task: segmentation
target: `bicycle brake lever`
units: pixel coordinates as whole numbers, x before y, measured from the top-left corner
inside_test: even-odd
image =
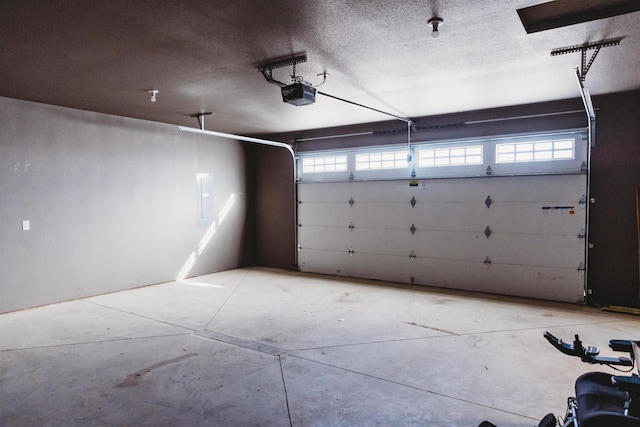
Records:
[[[545,331],[544,337],[557,349],[563,353],[572,356],[581,356],[583,355],[576,351],[574,345],[566,343],[561,339],[557,338],[550,333]]]

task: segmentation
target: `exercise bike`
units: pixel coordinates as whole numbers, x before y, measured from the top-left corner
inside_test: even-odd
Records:
[[[640,377],[636,374],[626,375],[613,375],[601,372],[590,372],[580,376],[575,383],[575,397],[568,397],[567,410],[564,419],[557,418],[552,414],[547,414],[536,427],[640,427]],[[640,341],[620,340],[609,340],[609,346],[613,351],[628,353],[629,357],[600,357],[598,347],[592,346],[584,347],[577,334],[572,344],[567,343],[546,331],[543,336],[557,349],[566,355],[579,357],[584,363],[606,365],[622,372],[632,372],[635,362],[640,356]],[[477,427],[498,427],[488,421],[484,421]],[[617,366],[629,368],[624,370]]]

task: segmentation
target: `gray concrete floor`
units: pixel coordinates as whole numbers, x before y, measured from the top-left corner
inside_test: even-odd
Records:
[[[157,426],[368,426],[374,425],[475,426],[485,418],[501,426],[532,426],[549,411],[563,416],[567,396],[572,395],[574,379],[583,372],[597,369],[555,351],[541,336],[545,330],[568,339],[579,332],[585,343],[599,345],[603,355],[614,354],[605,347],[609,338],[637,339],[638,318],[574,305],[311,275],[252,267],[0,315],[0,426],[83,426],[106,425]]]

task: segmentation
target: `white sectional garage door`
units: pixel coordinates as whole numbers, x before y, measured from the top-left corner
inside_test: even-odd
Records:
[[[298,185],[298,263],[301,271],[354,277],[367,278],[571,302],[583,302],[585,283],[585,248],[587,177],[578,166],[576,173],[566,173],[489,176],[358,181],[354,179],[330,182],[305,182],[303,178]],[[582,164],[582,150],[575,151],[571,164]]]

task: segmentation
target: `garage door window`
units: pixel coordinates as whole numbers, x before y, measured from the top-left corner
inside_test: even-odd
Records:
[[[406,144],[369,147],[360,147],[335,150],[302,152],[298,154],[298,180],[308,182],[322,182],[445,178],[550,174],[581,174],[587,172],[588,139],[583,128],[544,134],[507,135],[475,139],[444,141],[415,141],[409,149]]]
[[[304,158],[302,163],[303,169],[303,173],[314,173],[337,172],[342,172],[347,171],[347,155],[342,155],[340,156],[332,156],[316,157]]]
[[[557,140],[538,141],[514,143],[502,143],[496,145],[496,163],[524,162],[562,160],[574,159],[574,139],[563,139]]]
[[[407,160],[408,156],[406,151],[397,151],[393,152],[370,153],[362,154],[356,154],[356,170],[370,170],[393,169],[409,168],[409,164]]]
[[[483,163],[483,147],[476,145],[474,146],[466,146],[446,148],[424,149],[419,149],[419,167],[449,166],[460,165],[477,165]]]

